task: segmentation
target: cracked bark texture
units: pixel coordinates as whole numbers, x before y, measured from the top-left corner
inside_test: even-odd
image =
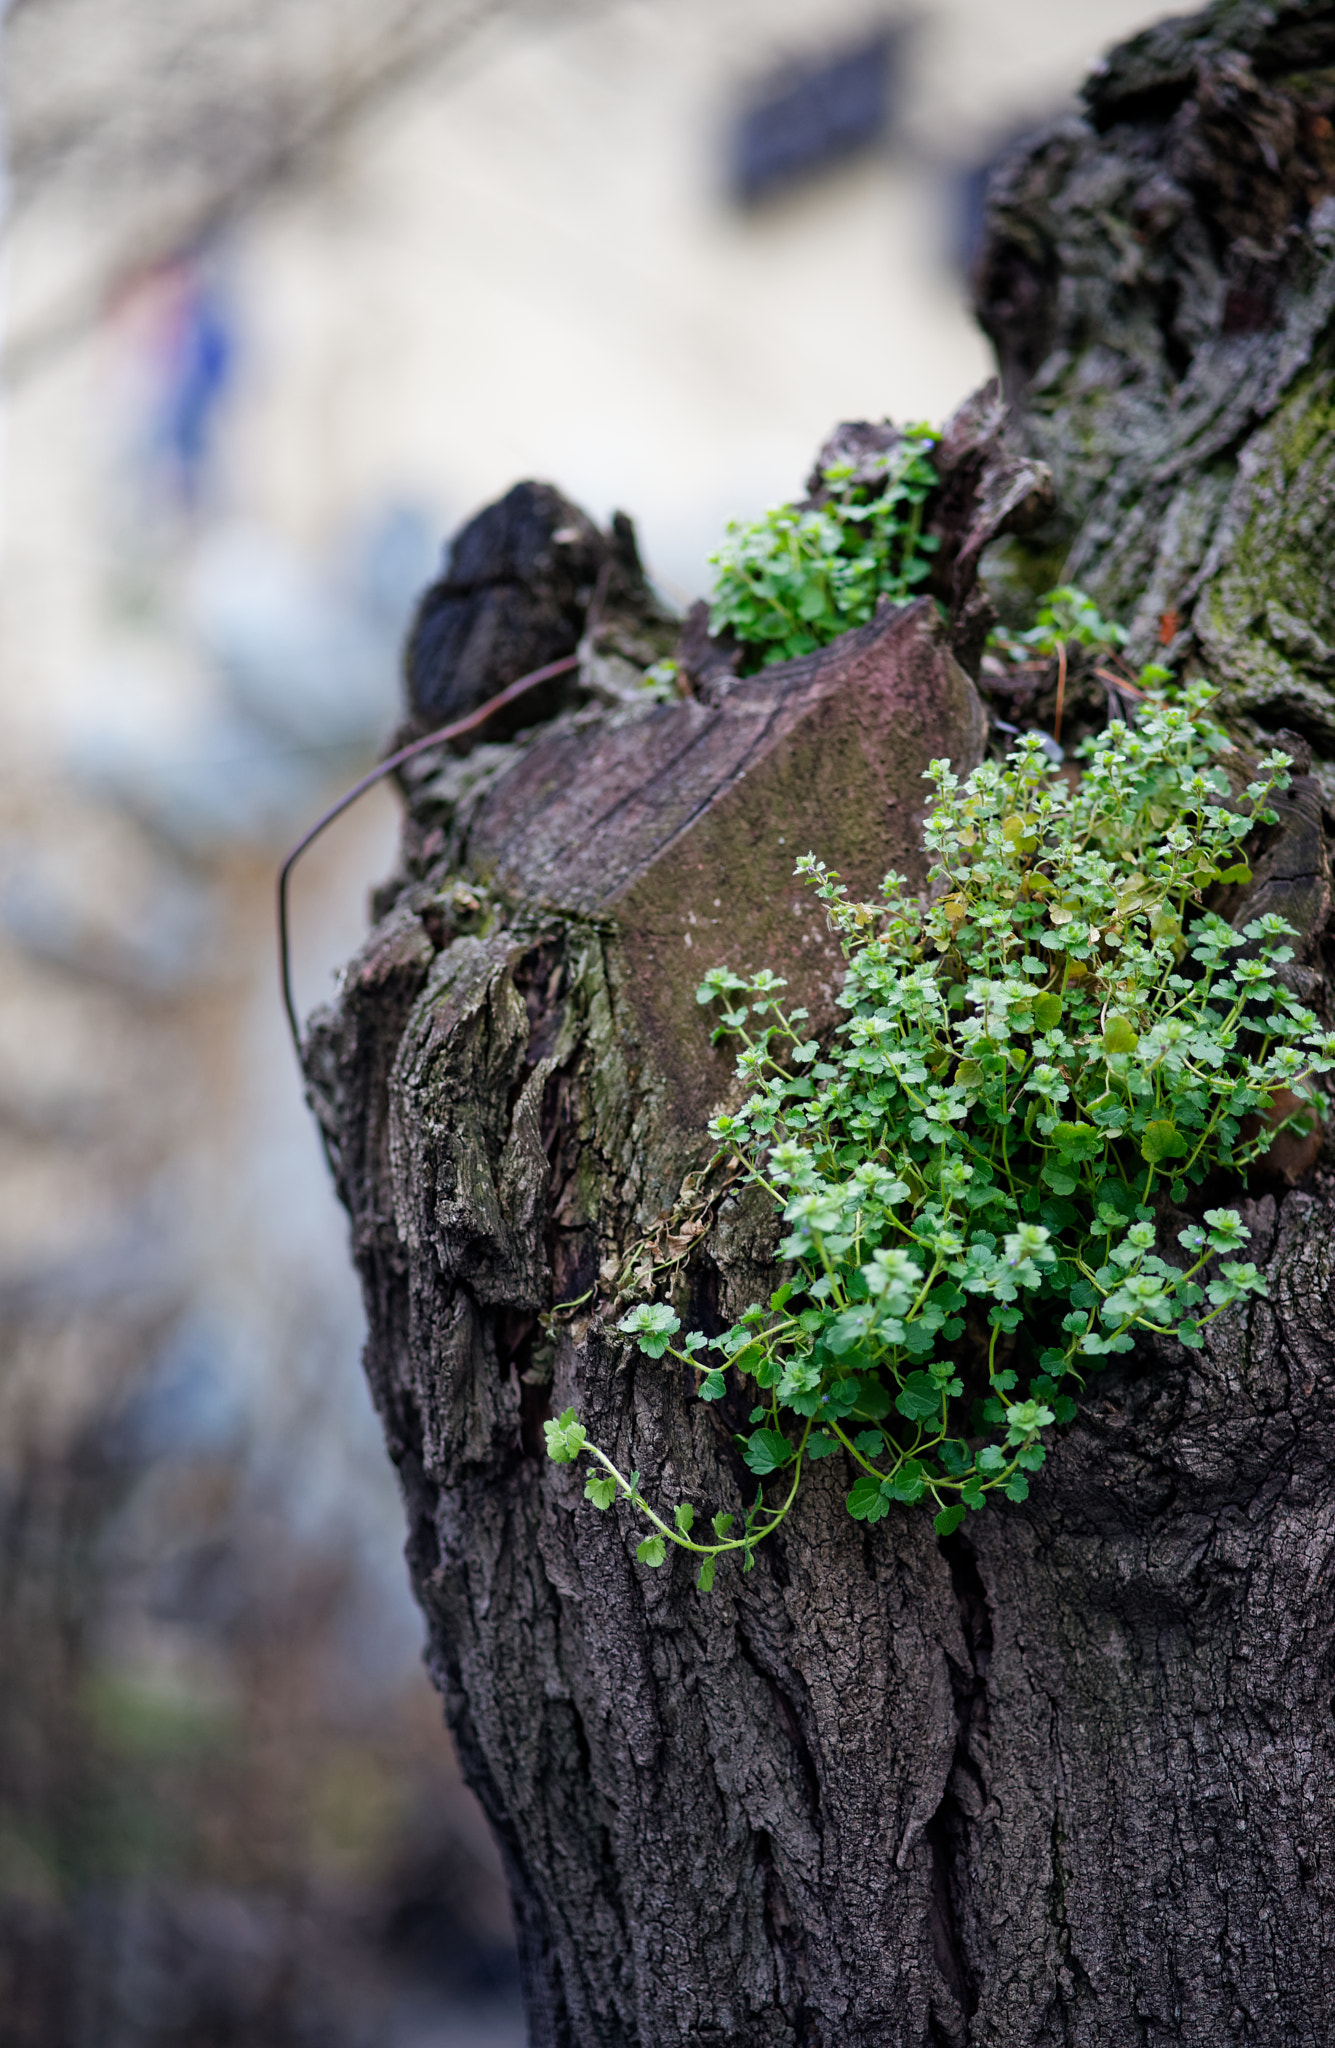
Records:
[[[782,1535],[700,1597],[682,1559],[645,1571],[628,1511],[595,1512],[575,1471],[545,1461],[541,1421],[568,1404],[651,1496],[737,1510],[747,1478],[732,1442],[746,1399],[712,1405],[615,1336],[614,1274],[643,1237],[683,1318],[716,1328],[774,1285],[775,1220],[763,1198],[699,1176],[707,1113],[730,1085],[692,1001],[697,970],[721,958],[786,971],[827,1019],[839,964],[789,871],[810,845],[865,889],[892,863],[914,878],[921,767],[933,753],[976,759],[985,725],[971,681],[987,613],[973,574],[980,554],[1001,596],[1068,549],[1107,602],[1176,611],[1181,652],[1208,666],[1221,616],[1239,647],[1270,629],[1236,536],[1269,517],[1266,589],[1325,586],[1323,474],[1335,443],[1313,430],[1303,488],[1279,490],[1255,450],[1324,384],[1335,273],[1321,242],[1322,196],[1283,152],[1316,132],[1295,114],[1335,84],[1332,11],[1240,4],[1152,34],[1116,54],[1091,86],[1087,116],[1032,146],[1002,179],[981,276],[1013,409],[984,392],[950,427],[936,521],[945,623],[922,601],[807,659],[745,679],[692,621],[683,652],[698,696],[652,708],[611,684],[583,587],[586,702],[511,740],[418,766],[409,782],[403,871],[379,893],[379,923],[307,1040],[308,1083],[351,1224],[371,1324],[366,1366],[408,1507],[409,1559],[450,1728],[506,1856],[536,2048],[1105,2048],[1255,2042],[1321,2048],[1335,2037],[1335,1180],[1256,1186],[1245,1204],[1271,1297],[1220,1320],[1201,1354],[1149,1348],[1100,1375],[1024,1506],[987,1510],[942,1544],[918,1509],[869,1528],[847,1517],[833,1459],[814,1466]],[[1301,922],[1300,986],[1322,1003],[1331,894],[1317,758],[1257,868],[1257,898]],[[1270,125],[1247,177],[1287,179],[1288,221],[1243,255],[1200,162],[1259,93]],[[1228,671],[1235,720],[1292,727],[1330,693],[1316,658],[1277,686]],[[1174,302],[1127,208],[1173,150],[1171,251],[1198,250]],[[1197,433],[1185,418],[1195,390],[1234,413]],[[1091,227],[1124,249],[1123,275],[1089,254]],[[509,678],[484,666],[466,680],[475,695]]]
[[[1224,0],[1204,13],[1163,23],[1113,52],[1083,89],[1084,109],[1015,152],[992,183],[976,277],[977,312],[998,353],[1015,446],[1052,466],[1057,511],[1043,530],[993,551],[991,584],[1005,602],[1069,577],[1132,627],[1132,652],[1143,661],[1160,648],[1218,681],[1234,724],[1257,735],[1286,727],[1310,740],[1327,799],[1335,792],[1335,592],[1328,574],[1335,482],[1335,10],[1331,0]]]

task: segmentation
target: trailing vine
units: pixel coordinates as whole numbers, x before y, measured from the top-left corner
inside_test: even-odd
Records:
[[[755,1549],[788,1515],[810,1460],[839,1456],[851,1472],[848,1513],[874,1523],[898,1504],[930,1503],[942,1535],[996,1494],[1022,1501],[1089,1373],[1148,1334],[1198,1348],[1209,1323],[1266,1282],[1242,1253],[1249,1235],[1234,1208],[1210,1206],[1193,1222],[1182,1211],[1223,1176],[1239,1177],[1275,1136],[1277,1093],[1297,1105],[1282,1121],[1314,1116],[1312,1077],[1335,1066],[1335,1039],[1284,985],[1292,928],[1271,914],[1234,929],[1203,903],[1207,891],[1250,881],[1244,843],[1255,827],[1276,822],[1268,798],[1287,785],[1288,756],[1271,752],[1242,789],[1225,772],[1238,756],[1208,711],[1214,692],[1198,683],[1176,697],[1149,696],[1134,729],[1119,723],[1085,742],[1074,788],[1033,733],[961,782],[946,761],[933,762],[924,847],[933,858],[926,901],[890,873],[879,905],[852,902],[839,876],[810,854],[795,869],[816,891],[845,949],[844,1021],[822,1047],[775,976],[712,969],[697,991],[702,1005],[723,1005],[714,1037],[735,1039],[746,1101],[711,1124],[714,1139],[775,1202],[788,1229],[779,1249],[791,1277],[723,1334],[685,1333],[670,1305],[641,1302],[617,1324],[649,1358],[671,1357],[695,1374],[699,1399],[719,1400],[731,1373],[757,1395],[740,1453],[760,1485],[744,1516],[715,1515],[706,1538],[689,1503],[661,1516],[568,1411],[545,1426],[554,1461],[589,1460],[585,1494],[599,1509],[627,1500],[651,1525],[637,1555],[655,1567],[673,1544],[698,1558],[702,1589],[730,1552],[749,1570]]]

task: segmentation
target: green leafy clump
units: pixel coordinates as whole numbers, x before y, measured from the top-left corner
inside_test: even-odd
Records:
[[[709,558],[717,570],[710,620],[713,633],[729,628],[752,654],[751,669],[808,654],[848,629],[870,622],[881,597],[904,602],[927,576],[936,539],[921,532],[922,506],[938,477],[928,457],[935,438],[929,426],[912,425],[870,482],[860,481],[852,463],[839,463],[824,470],[825,503],[812,507],[788,504],[772,509],[752,524],[729,523],[725,543]]]
[[[928,770],[937,795],[923,837],[934,860],[926,902],[889,875],[880,906],[851,902],[838,877],[809,855],[796,869],[815,887],[846,950],[845,1020],[827,1047],[803,1035],[804,1010],[785,1010],[777,978],[712,970],[698,996],[725,1004],[716,1036],[735,1036],[748,1098],[711,1128],[781,1208],[791,1279],[721,1336],[686,1335],[669,1306],[641,1303],[618,1326],[650,1357],[671,1356],[696,1371],[700,1398],[719,1399],[731,1374],[757,1391],[741,1455],[760,1482],[779,1474],[783,1497],[767,1506],[762,1487],[738,1534],[716,1525],[714,1543],[692,1538],[692,1510],[664,1522],[568,1415],[548,1430],[596,1461],[588,1495],[600,1507],[627,1498],[655,1524],[640,1556],[657,1565],[671,1543],[700,1555],[706,1585],[722,1552],[752,1548],[788,1514],[807,1460],[835,1455],[850,1461],[849,1514],[874,1523],[896,1503],[930,1502],[943,1535],[992,1494],[1024,1500],[1053,1428],[1072,1420],[1085,1374],[1148,1332],[1200,1347],[1204,1325],[1266,1283],[1242,1253],[1248,1233],[1227,1207],[1173,1231],[1163,1215],[1222,1169],[1240,1174],[1275,1135],[1264,1113],[1335,1064],[1335,1040],[1283,985],[1291,927],[1271,914],[1235,930],[1201,904],[1205,890],[1250,880],[1242,844],[1286,779],[1287,756],[1272,752],[1238,795],[1218,762],[1230,744],[1207,716],[1211,691],[1199,685],[1086,743],[1078,787],[1057,774],[1033,734],[961,783],[944,760]]]
[[[1104,620],[1092,598],[1075,586],[1064,585],[1051,590],[1040,599],[1034,626],[1016,636],[997,628],[989,637],[989,644],[1002,648],[1014,661],[1023,661],[1029,654],[1052,656],[1063,646],[1075,646],[1093,653],[1110,653],[1125,645],[1128,636],[1124,627]],[[1155,668],[1155,676],[1166,677],[1167,671]]]

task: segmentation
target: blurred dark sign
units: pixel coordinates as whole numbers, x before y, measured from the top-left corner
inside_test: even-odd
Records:
[[[756,90],[735,117],[730,140],[730,183],[733,196],[752,205],[881,140],[890,126],[898,35],[886,26],[855,44],[785,68]]]

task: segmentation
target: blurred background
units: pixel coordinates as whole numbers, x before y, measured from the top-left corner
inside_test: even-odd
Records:
[[[403,625],[451,527],[520,476],[552,479],[601,520],[624,506],[669,600],[700,595],[724,520],[795,494],[826,429],[840,417],[942,418],[990,369],[965,286],[988,162],[1025,128],[1061,110],[1102,47],[1156,16],[1141,0],[933,0],[896,14],[841,0],[10,0],[3,44],[6,166],[0,419],[0,2045],[13,2048],[516,2048],[523,2040],[504,1887],[485,1825],[459,1780],[420,1658],[394,1483],[359,1371],[361,1307],[277,1000],[271,890],[280,853],[393,730]],[[295,890],[297,1000],[312,1007],[363,933],[368,887],[390,867],[396,808],[380,788],[311,854]]]

